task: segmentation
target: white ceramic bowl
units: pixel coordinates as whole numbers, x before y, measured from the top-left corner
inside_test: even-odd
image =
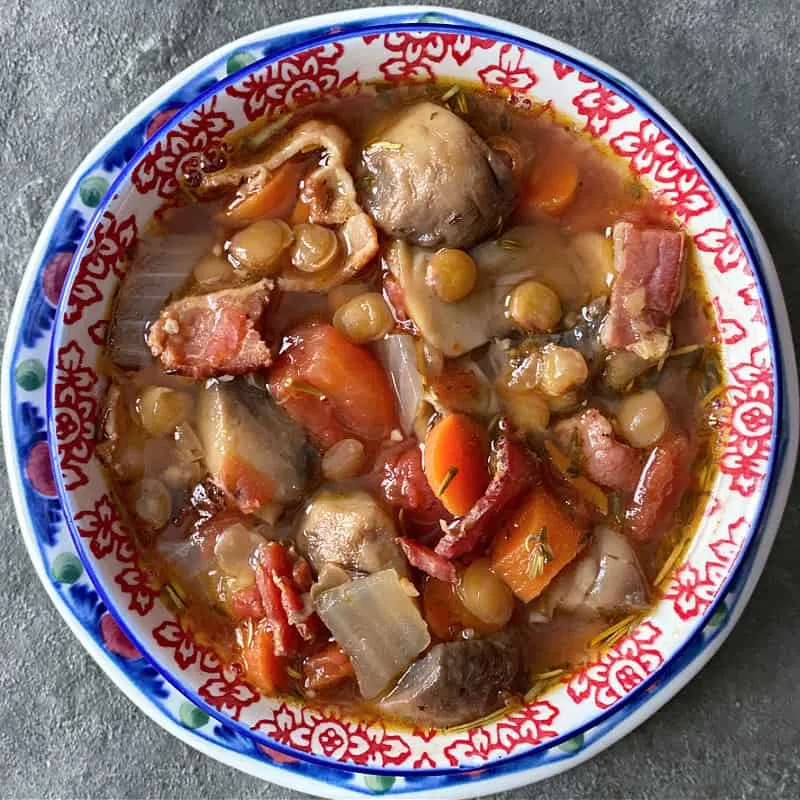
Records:
[[[202,60],[150,98],[107,137],[82,166],[59,201],[37,247],[16,309],[3,372],[5,438],[17,503],[35,562],[63,613],[107,671],[150,714],[206,751],[276,782],[330,796],[371,790],[429,797],[467,797],[539,779],[579,762],[624,734],[666,701],[713,654],[746,600],[766,558],[784,504],[796,448],[796,375],[785,312],[769,254],[746,209],[704,151],[656,101],[618,73],[569,47],[517,26],[471,14],[441,9],[397,8],[332,14],[255,34]],[[142,570],[93,452],[96,416],[104,384],[94,369],[104,338],[112,296],[124,271],[125,255],[151,216],[174,199],[177,167],[214,147],[226,134],[260,116],[334,92],[356,91],[362,81],[465,78],[514,92],[514,102],[547,101],[610,146],[669,205],[693,239],[711,296],[723,353],[729,433],[706,509],[696,534],[649,617],[601,657],[532,704],[502,720],[457,733],[404,731],[264,697],[177,624]],[[49,472],[48,445],[56,468]]]

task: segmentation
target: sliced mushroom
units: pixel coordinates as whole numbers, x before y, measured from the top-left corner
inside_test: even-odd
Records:
[[[361,491],[338,493],[323,489],[313,497],[300,524],[297,537],[298,546],[318,572],[327,564],[336,564],[347,570],[370,573],[392,568],[402,577],[408,574],[407,561],[395,538],[397,534],[393,520],[368,493]]]
[[[411,246],[404,242],[394,242],[386,251],[386,263],[402,287],[406,311],[427,341],[449,357],[457,357],[486,343],[490,338],[505,335],[518,328],[506,313],[506,299],[515,285],[532,278],[545,284],[558,294],[565,311],[579,311],[590,299],[589,283],[585,281],[586,259],[583,248],[573,248],[571,236],[545,226],[520,226],[509,231],[501,238],[480,245],[472,250],[471,254],[478,268],[477,282],[471,293],[459,302],[445,303],[435,293],[426,279],[427,266],[432,254],[429,250]]]
[[[448,727],[477,719],[502,707],[504,703],[503,692],[515,690],[522,671],[523,661],[520,643],[514,636],[504,633],[487,639],[456,641],[438,644],[407,670],[393,690],[381,701],[380,706],[384,712],[405,721],[429,727]]]
[[[595,531],[592,543],[580,557],[553,581],[537,607],[547,619],[556,609],[586,618],[611,617],[646,609],[649,601],[648,585],[634,550],[624,535],[606,527],[599,527]]]
[[[391,236],[429,247],[469,247],[499,229],[514,203],[515,193],[512,169],[505,156],[491,149],[466,122],[449,110],[429,102],[422,102],[410,108],[381,135],[384,140],[367,146],[361,155],[366,187],[362,192],[363,204],[383,231]]]

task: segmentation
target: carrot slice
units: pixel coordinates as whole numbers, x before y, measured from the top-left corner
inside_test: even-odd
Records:
[[[305,659],[303,666],[306,688],[316,690],[325,689],[337,684],[354,675],[354,668],[348,656],[337,643],[332,643],[319,652]]]
[[[539,162],[533,170],[528,179],[522,202],[526,210],[530,212],[539,211],[551,216],[558,216],[564,213],[572,202],[578,187],[579,173],[576,163],[570,160],[550,160]]]
[[[289,685],[287,667],[288,660],[284,657],[275,655],[272,631],[263,622],[254,631],[251,641],[242,651],[246,679],[266,695],[273,695],[280,691],[289,691]]]
[[[518,598],[524,602],[529,602],[540,594],[560,571],[577,556],[584,544],[584,532],[568,516],[548,491],[539,487],[530,495],[497,536],[490,561],[493,571],[502,577]]]
[[[485,433],[479,424],[470,417],[463,414],[452,414],[445,417],[432,428],[426,438],[424,454],[424,470],[429,483],[448,511],[457,516],[465,515],[483,494],[489,482],[488,463],[488,448]]]
[[[280,218],[288,216],[294,208],[298,197],[300,180],[306,168],[306,164],[290,161],[280,166],[262,187],[230,205],[223,215],[225,221],[237,225],[246,225],[263,218]]]

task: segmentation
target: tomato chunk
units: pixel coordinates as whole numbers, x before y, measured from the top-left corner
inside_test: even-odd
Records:
[[[270,390],[276,401],[304,428],[319,447],[326,449],[342,439],[350,437],[376,442],[388,437],[396,423],[394,396],[386,375],[379,363],[366,349],[352,343],[328,324],[313,324],[295,329],[287,338],[288,345],[279,356],[270,372]]]

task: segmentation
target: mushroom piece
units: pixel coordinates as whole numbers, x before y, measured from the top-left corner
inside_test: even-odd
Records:
[[[428,727],[444,727],[458,725],[484,716],[504,706],[503,692],[516,690],[524,667],[519,640],[511,634],[505,633],[487,639],[454,641],[435,645],[424,657],[413,664],[404,674],[396,686],[380,703],[381,711],[408,722]]]
[[[408,563],[396,539],[397,533],[392,519],[367,492],[359,491],[338,493],[323,489],[313,497],[300,524],[297,536],[298,547],[307,557],[317,572],[321,573],[326,564],[335,564],[349,571],[371,573],[392,568],[402,577],[408,576]]]
[[[624,535],[606,527],[600,527],[595,530],[592,542],[583,554],[554,580],[535,609],[548,618],[557,610],[578,615],[585,618],[613,617],[646,609],[649,601],[648,585],[634,550]]]
[[[513,207],[516,194],[512,170],[505,156],[491,149],[465,121],[447,109],[429,102],[422,102],[411,107],[382,134],[382,140],[368,145],[362,153],[362,170],[365,186],[361,194],[363,205],[384,232],[393,237],[428,247],[465,248],[473,245],[500,228]]]
[[[402,289],[404,308],[427,342],[439,349],[448,357],[458,357],[484,344],[491,338],[505,335],[518,329],[506,312],[506,299],[515,286],[529,279],[540,281],[557,293],[565,311],[579,311],[591,298],[590,288],[584,277],[590,266],[589,257],[582,248],[574,247],[574,237],[547,226],[533,225],[513,228],[498,239],[483,243],[470,251],[478,272],[476,286],[464,299],[454,303],[442,302],[427,280],[427,266],[432,254],[430,250],[395,241],[387,249],[384,260]]]
[[[249,166],[232,168],[204,175],[198,191],[204,196],[217,196],[222,190],[236,190],[238,196],[245,197],[258,191],[269,182],[275,170],[299,155],[321,150],[323,154],[317,166],[304,177],[301,198],[308,206],[310,223],[336,227],[343,259],[338,259],[329,267],[311,274],[288,265],[278,278],[278,286],[285,291],[325,292],[355,276],[378,252],[379,243],[374,224],[358,203],[353,179],[346,166],[351,155],[351,142],[347,133],[336,124],[311,119],[289,132],[281,145],[260,162]]]

